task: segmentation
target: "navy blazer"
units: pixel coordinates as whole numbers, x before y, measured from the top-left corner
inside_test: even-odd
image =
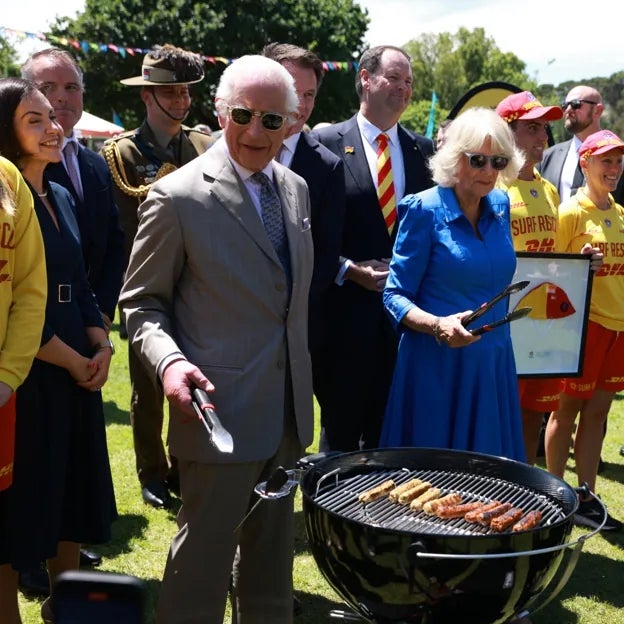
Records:
[[[346,207],[342,255],[354,261],[388,258],[392,255],[393,238],[389,234],[379,204],[375,183],[372,179],[356,116],[346,121],[314,131],[311,134],[343,161],[345,169]],[[426,189],[433,185],[428,167],[428,160],[434,152],[434,146],[431,140],[407,130],[398,125],[398,134],[403,153],[405,176],[405,195],[416,193]]]
[[[309,189],[312,233],[314,252],[314,268],[310,291],[309,326],[309,342],[311,351],[321,347],[326,322],[325,313],[327,294],[334,281],[339,270],[345,208],[345,187],[342,161],[307,133],[302,132],[296,145],[290,169],[305,179]]]
[[[65,168],[62,162],[49,164],[44,174],[49,181],[54,181],[68,189],[74,198],[81,237],[83,253],[89,281],[101,311],[113,319],[123,279],[124,263],[124,236],[119,224],[118,211],[113,194],[112,181],[108,167],[102,156],[81,145],[77,154],[84,196],[84,202],[78,197]]]

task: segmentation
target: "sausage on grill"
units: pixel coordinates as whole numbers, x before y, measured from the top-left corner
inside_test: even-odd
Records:
[[[389,493],[388,497],[391,502],[398,502],[399,495],[409,490],[414,487],[419,485],[423,483],[423,481],[419,479],[414,478],[396,487]]]
[[[474,502],[456,505],[447,505],[438,507],[435,512],[436,516],[442,519],[450,519],[464,517],[469,512],[479,508],[483,507],[482,501],[478,501]]]
[[[420,511],[426,503],[440,497],[441,493],[442,493],[441,489],[431,487],[426,491],[418,497],[411,501],[410,505],[410,509],[414,511]]]
[[[502,503],[498,505],[498,506],[488,510],[477,513],[477,522],[485,526],[490,526],[491,521],[498,516],[503,514],[512,508],[511,503]]]
[[[517,522],[513,525],[512,530],[514,532],[524,531],[529,530],[539,525],[542,519],[542,511],[537,510],[530,511],[523,517]]]
[[[521,508],[513,507],[509,509],[509,510],[502,514],[497,516],[491,520],[490,527],[493,531],[501,532],[505,531],[520,519],[524,513]]]
[[[425,481],[405,491],[399,495],[397,499],[399,503],[404,505],[409,503],[424,493],[431,488],[431,483]]]
[[[424,504],[423,509],[424,512],[429,515],[436,515],[437,509],[443,506],[456,505],[460,504],[462,500],[461,494],[454,492],[440,498],[435,499]]]
[[[358,501],[366,504],[374,501],[387,495],[396,485],[394,481],[390,479],[385,481],[379,485],[373,488],[362,493],[358,497]]]
[[[481,506],[465,514],[464,518],[467,522],[474,523],[480,522],[479,515],[497,507],[501,505],[501,501],[493,501],[489,503],[482,503]]]

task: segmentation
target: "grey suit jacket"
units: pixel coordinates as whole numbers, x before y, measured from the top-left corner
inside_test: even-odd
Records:
[[[547,149],[544,153],[542,161],[536,166],[541,175],[555,186],[558,192],[560,192],[560,185],[563,169],[572,140],[567,141],[555,144]],[[571,195],[574,195],[578,189],[584,184],[584,176],[579,164],[577,165],[571,190]]]
[[[309,200],[306,183],[297,175],[274,162],[276,181],[282,203],[291,257],[293,288],[289,299],[286,276],[249,194],[220,145],[216,146],[155,184],[139,209],[139,225],[120,301],[133,345],[154,377],[162,360],[179,351],[200,369],[217,387],[212,397],[221,421],[234,437],[234,453],[226,456],[216,451],[199,421],[171,410],[169,443],[172,454],[184,460],[207,462],[233,462],[263,460],[273,455],[282,439],[286,382],[292,378],[292,398],[300,442],[305,448],[313,439],[313,412],[310,362],[307,345],[307,301],[313,266],[312,236],[309,221]]]

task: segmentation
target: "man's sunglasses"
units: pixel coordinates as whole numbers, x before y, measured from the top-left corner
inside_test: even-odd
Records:
[[[497,171],[501,171],[505,169],[509,163],[510,158],[502,155],[497,155],[489,156],[478,153],[470,153],[466,152],[465,154],[468,159],[468,162],[471,168],[476,169],[483,169],[489,161],[492,168]]]
[[[583,103],[592,104],[590,105],[595,105],[598,103],[589,100],[583,99],[572,99],[574,100],[567,101],[562,103],[561,108],[565,111],[569,105],[573,110],[577,110],[582,107]]]
[[[268,130],[273,131],[279,130],[284,124],[287,118],[287,117],[277,113],[254,111],[241,107],[228,107],[228,113],[233,122],[241,126],[245,126],[251,123],[253,117],[255,116],[260,118],[263,127]]]

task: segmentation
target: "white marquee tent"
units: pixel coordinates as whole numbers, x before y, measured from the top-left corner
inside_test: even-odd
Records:
[[[89,139],[102,139],[112,137],[124,131],[123,127],[98,117],[83,110],[81,118],[75,127],[76,133],[78,137]]]

